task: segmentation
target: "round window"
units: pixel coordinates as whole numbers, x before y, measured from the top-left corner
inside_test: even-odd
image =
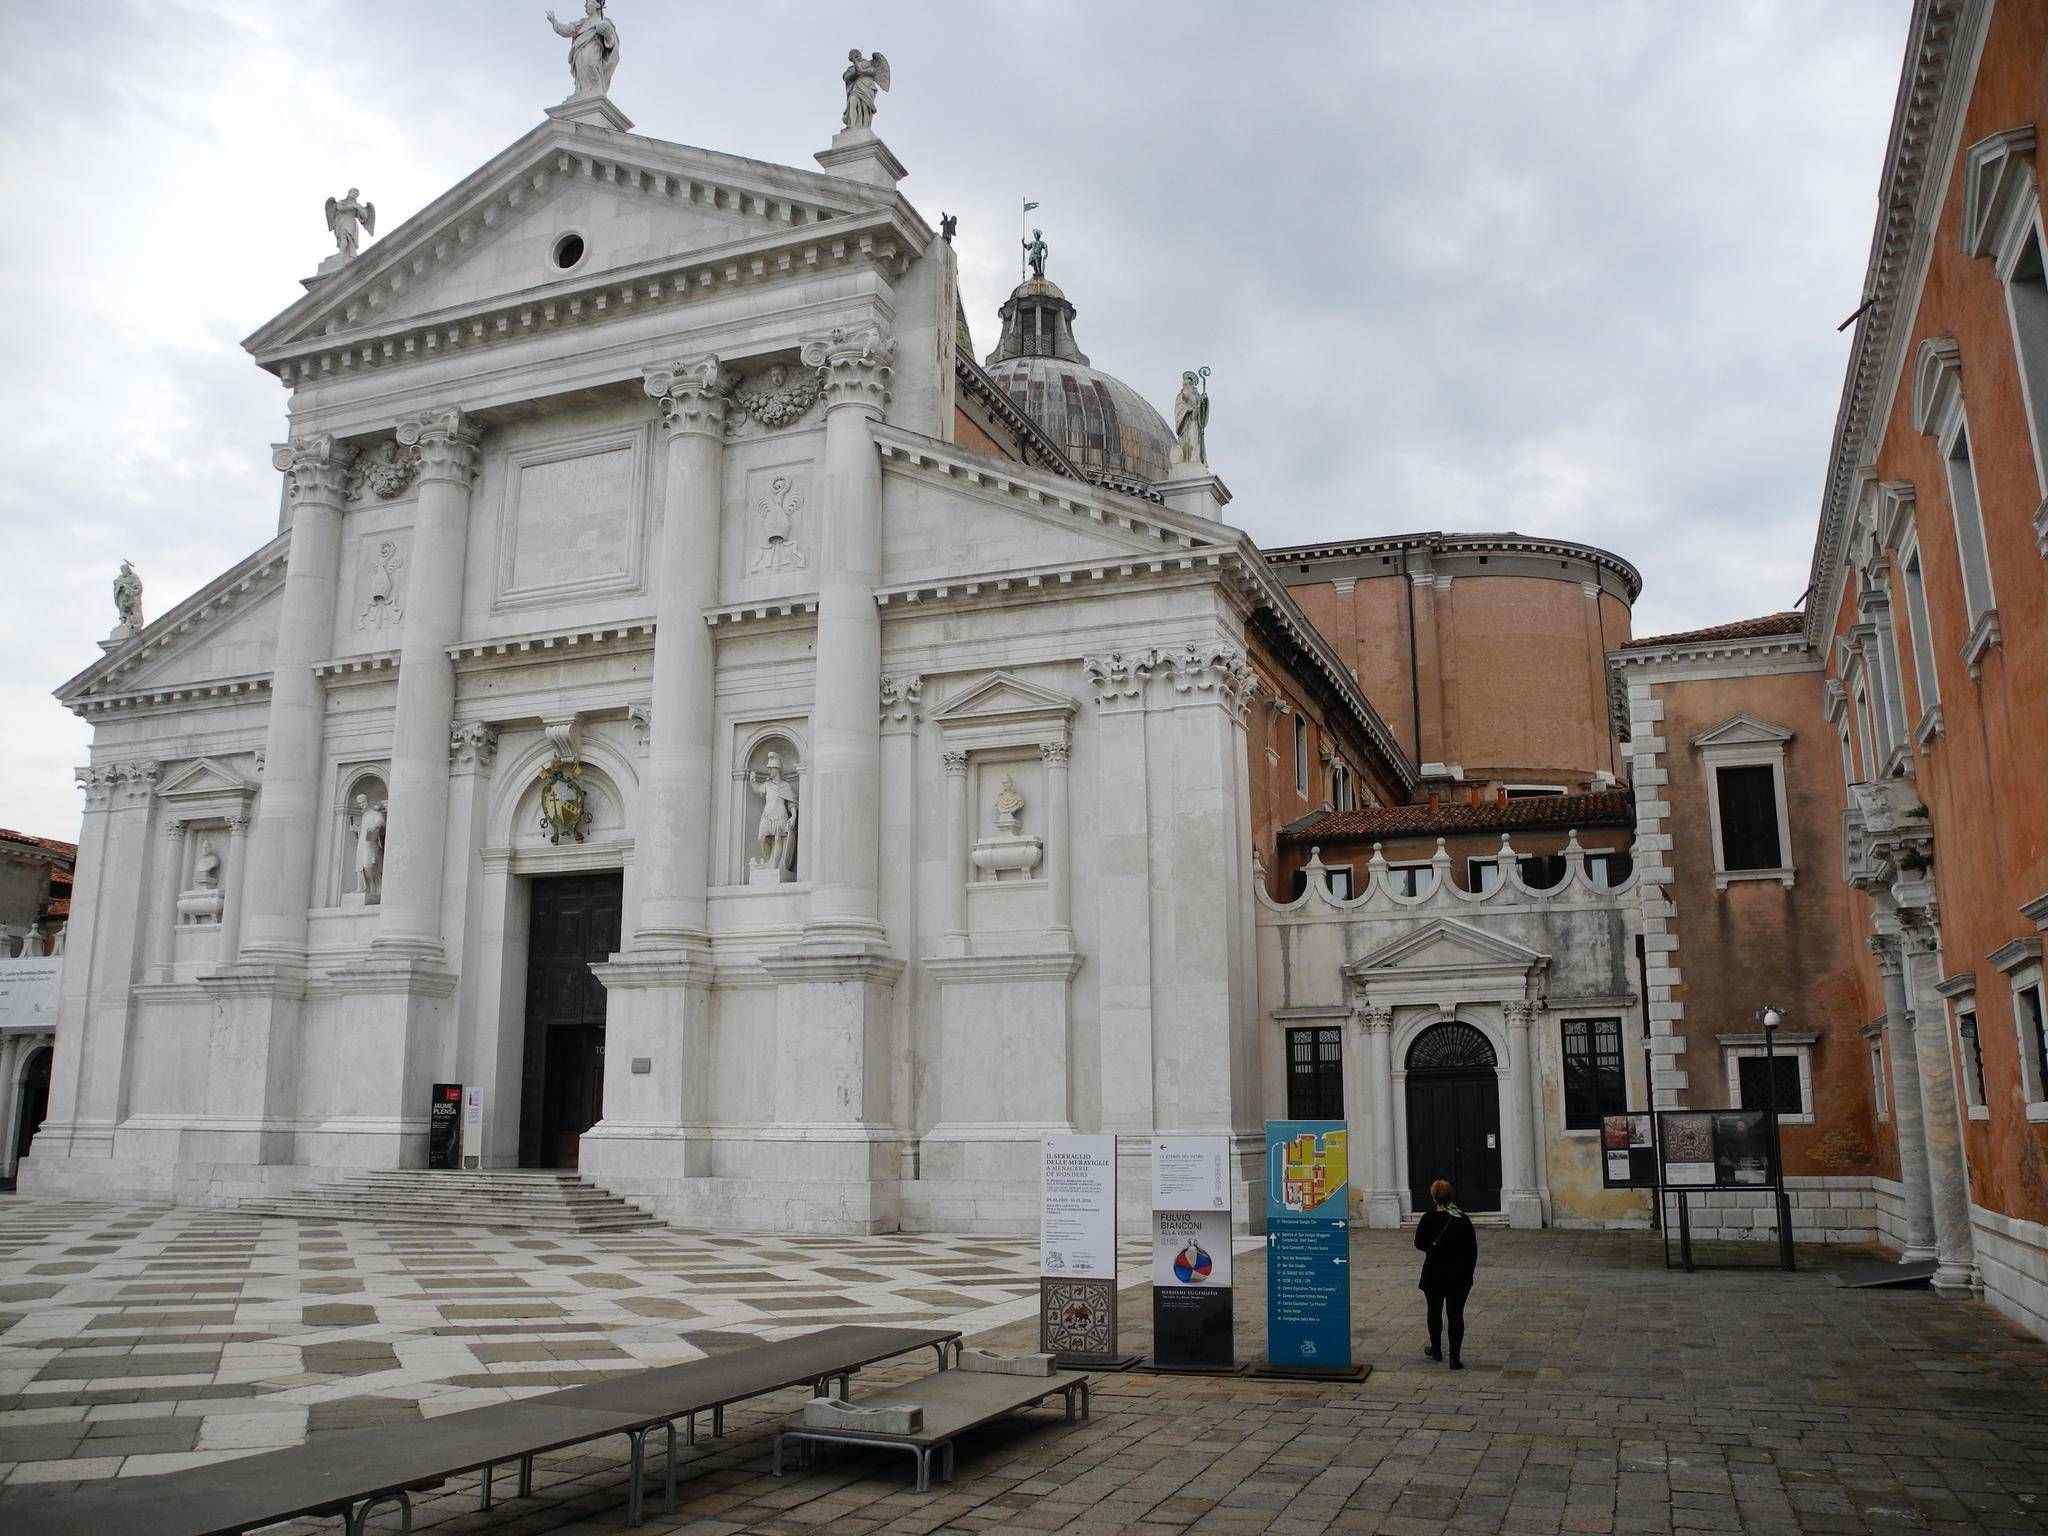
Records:
[[[581,235],[572,232],[562,235],[553,246],[553,260],[558,269],[567,270],[574,268],[584,257],[586,250],[585,241]]]

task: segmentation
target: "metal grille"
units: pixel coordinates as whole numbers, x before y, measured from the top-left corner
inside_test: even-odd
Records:
[[[1497,1069],[1497,1059],[1491,1043],[1481,1031],[1468,1024],[1453,1021],[1437,1025],[1423,1032],[1411,1045],[1407,1053],[1406,1070],[1412,1073],[1492,1071]]]

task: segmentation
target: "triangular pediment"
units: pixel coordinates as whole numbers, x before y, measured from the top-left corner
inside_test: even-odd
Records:
[[[289,539],[283,533],[147,625],[138,635],[63,684],[55,696],[76,711],[93,701],[268,673],[276,642],[277,599],[283,585]]]
[[[312,372],[417,360],[447,346],[502,340],[521,331],[520,319],[479,313],[508,300],[536,306],[524,329],[597,316],[668,296],[679,259],[731,254],[735,281],[818,267],[761,255],[794,239],[848,232],[882,214],[892,218],[900,199],[843,179],[583,124],[550,121],[537,128],[337,270],[310,283],[307,295],[251,335],[243,345],[272,368],[310,348],[325,349]],[[435,342],[401,335],[427,319],[450,322]],[[565,268],[555,255],[558,242],[572,233],[582,240],[581,255]],[[623,279],[633,282],[632,293],[597,293]],[[691,292],[710,285],[698,274],[688,285]],[[281,369],[293,383],[306,369]]]
[[[1385,979],[1401,975],[1429,975],[1514,972],[1526,974],[1549,966],[1549,956],[1473,926],[1440,918],[1426,924],[1365,954],[1344,969],[1356,980]]]
[[[159,797],[174,801],[208,799],[224,796],[249,796],[255,788],[233,770],[211,758],[202,758],[186,766],[157,787]]]
[[[1746,713],[1739,713],[1710,730],[1691,738],[1693,748],[1758,745],[1780,745],[1791,740],[1794,734],[1791,730],[1760,720]]]
[[[1077,701],[1065,694],[1035,685],[1000,670],[957,692],[932,717],[942,725],[977,724],[1053,715],[1071,716],[1077,708]]]

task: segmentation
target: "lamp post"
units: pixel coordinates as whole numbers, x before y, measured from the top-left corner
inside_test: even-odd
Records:
[[[1775,1035],[1783,1020],[1783,1013],[1776,1006],[1766,1005],[1758,1010],[1755,1016],[1764,1036],[1766,1068],[1766,1088],[1770,1138],[1770,1175],[1777,1211],[1781,1268],[1790,1271],[1795,1267],[1789,1203],[1784,1187],[1778,1103],[1778,1084],[1775,1071]]]

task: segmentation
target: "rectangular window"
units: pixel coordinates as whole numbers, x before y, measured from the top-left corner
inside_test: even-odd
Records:
[[[1340,900],[1349,900],[1353,894],[1352,869],[1350,865],[1328,865],[1326,877],[1333,898]]]
[[[2037,482],[2048,492],[2048,273],[2045,274],[2039,224],[2029,230],[2019,256],[2007,278],[2008,310],[2025,398],[2037,470]]]
[[[1773,870],[1783,867],[1777,806],[1776,771],[1772,764],[1742,764],[1716,767],[1723,862],[1726,871]]]
[[[1294,764],[1297,792],[1304,796],[1308,795],[1310,779],[1309,725],[1306,719],[1298,714],[1294,721]]]
[[[1512,800],[1536,798],[1564,795],[1566,791],[1563,786],[1547,785],[1505,785],[1504,789],[1505,799]]]
[[[1620,1019],[1566,1019],[1562,1024],[1565,1124],[1567,1129],[1599,1129],[1603,1114],[1624,1112],[1628,1106],[1622,1057]]]
[[[1355,807],[1351,772],[1347,764],[1339,761],[1332,764],[1333,805],[1336,811],[1349,811]]]
[[[1772,1057],[1744,1054],[1738,1061],[1740,1102],[1737,1107],[1745,1109],[1767,1109],[1771,1107],[1769,1088],[1774,1074],[1777,1092],[1776,1108],[1781,1115],[1805,1114],[1798,1058],[1782,1053]]]
[[[1566,872],[1563,854],[1524,855],[1517,860],[1519,878],[1528,889],[1541,891],[1550,890],[1563,882]]]
[[[1585,860],[1590,883],[1597,889],[1605,890],[1614,888],[1627,880],[1633,872],[1632,853],[1617,851],[1589,853]]]
[[[2044,1002],[2044,989],[2041,981],[2036,980],[2016,988],[2014,992],[2015,1014],[2020,1040],[2025,1095],[2030,1106],[2048,1104],[2048,1002]]]
[[[1859,782],[1856,776],[1854,759],[1848,730],[1846,724],[1840,729],[1839,740],[1843,773],[1845,786]]]
[[[1958,430],[1945,464],[1969,618],[1972,631],[1994,605],[1987,547],[1969,443],[1969,429],[1966,421]]]
[[[1420,896],[1433,888],[1433,865],[1426,863],[1388,865],[1386,882],[1393,893],[1408,897]]]
[[[1859,759],[1862,765],[1861,782],[1875,782],[1879,776],[1876,758],[1876,741],[1867,691],[1858,683],[1854,696],[1858,735]]]
[[[1476,894],[1487,894],[1499,887],[1501,883],[1501,874],[1498,860],[1493,858],[1467,858],[1467,891]]]
[[[1939,687],[1935,666],[1930,617],[1925,591],[1924,575],[1917,540],[1907,546],[1902,562],[1908,624],[1916,672],[1916,684],[1922,719],[1939,704]]]
[[[1287,1099],[1289,1119],[1344,1120],[1342,1070],[1342,1029],[1337,1027],[1292,1028],[1286,1031],[1289,1060]]]
[[[1889,1120],[1889,1097],[1881,1042],[1874,1038],[1869,1043],[1869,1054],[1876,1118],[1880,1121]]]
[[[1974,1118],[1982,1118],[1975,1113],[1982,1109],[1988,1114],[1985,1073],[1976,1014],[1972,1009],[1957,1013],[1957,1029],[1961,1049],[1964,1096]]]

